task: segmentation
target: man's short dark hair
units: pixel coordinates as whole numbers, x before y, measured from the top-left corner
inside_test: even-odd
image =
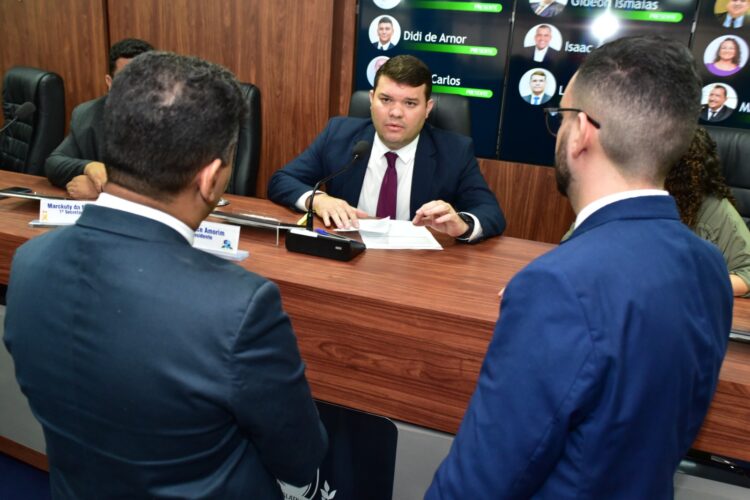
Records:
[[[728,94],[726,87],[722,85],[718,84],[717,85],[713,85],[715,86],[711,89],[720,89],[723,91],[724,95],[725,98],[726,96],[727,98]]]
[[[393,24],[391,18],[387,16],[382,16],[379,20],[377,25],[385,23],[386,24]]]
[[[389,59],[380,67],[376,73],[374,81],[374,88],[377,88],[378,83],[381,76],[386,76],[397,83],[407,85],[411,87],[418,87],[424,84],[426,100],[430,100],[432,89],[432,76],[430,71],[426,64],[416,57],[409,55],[399,55]]]
[[[121,58],[131,59],[143,53],[154,50],[153,46],[147,42],[139,39],[132,38],[128,38],[119,41],[111,46],[109,53],[109,75],[113,77],[116,67],[116,61]]]
[[[146,196],[157,199],[176,194],[186,187],[201,168],[218,158],[225,164],[231,164],[238,135],[240,121],[247,111],[239,86],[233,75],[223,67],[200,59],[166,52],[148,52],[133,59],[116,77],[106,100],[104,116],[105,138],[105,159],[109,181]]]
[[[599,135],[604,152],[618,167],[623,175],[661,183],[669,169],[687,149],[696,128],[701,106],[701,84],[691,52],[686,45],[671,39],[655,36],[643,36],[618,39],[606,44],[589,54],[580,67],[573,83],[571,105],[582,109],[601,124]]]

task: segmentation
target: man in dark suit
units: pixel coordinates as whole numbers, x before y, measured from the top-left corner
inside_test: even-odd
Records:
[[[553,17],[561,13],[564,9],[565,5],[558,3],[554,0],[540,0],[536,1],[531,1],[530,4],[531,10],[536,14],[542,17]]]
[[[746,17],[749,5],[747,0],[726,0],[726,11],[715,16],[724,28],[733,28],[731,29],[741,28],[746,25]]]
[[[710,91],[706,105],[704,105],[701,111],[700,118],[702,120],[710,122],[719,122],[725,120],[732,114],[733,110],[725,105],[728,97],[726,87],[722,85],[717,84]]]
[[[427,500],[466,498],[566,498],[599,499],[672,498],[674,471],[694,440],[711,401],[726,348],[732,317],[732,291],[721,252],[681,223],[675,202],[662,188],[667,172],[690,144],[700,108],[701,83],[689,49],[683,43],[660,37],[621,38],[590,53],[569,83],[561,103],[562,120],[557,137],[555,170],[559,188],[567,195],[577,216],[572,237],[519,272],[505,288],[501,313],[472,398],[448,456],[441,465],[426,496]]]
[[[379,20],[377,30],[378,40],[371,45],[379,51],[386,51],[396,46],[391,41],[394,33],[393,22],[391,18],[387,16],[382,16]]]
[[[552,97],[552,95],[545,93],[547,76],[544,70],[539,70],[534,72],[530,75],[529,84],[530,94],[524,95],[523,97],[524,101],[533,105],[541,105],[547,103]]]
[[[533,62],[544,63],[550,63],[555,59],[557,51],[549,45],[552,39],[552,29],[549,25],[543,24],[537,27],[535,31],[532,58]]]
[[[327,183],[326,193],[314,196],[314,210],[328,227],[332,222],[336,227],[358,226],[358,217],[389,217],[402,220],[411,220],[417,225],[426,225],[459,239],[472,242],[501,234],[505,226],[505,219],[494,195],[489,189],[478,167],[470,138],[435,128],[424,123],[433,105],[431,98],[431,73],[424,63],[412,56],[402,55],[389,59],[376,73],[374,90],[370,91],[371,119],[347,118],[333,118],[310,147],[288,165],[274,173],[269,183],[268,196],[272,201],[305,210],[314,184],[347,163],[357,141],[372,142],[370,154],[361,156],[349,170]]]
[[[77,199],[96,199],[107,180],[106,166],[103,162],[103,117],[106,95],[80,104],[73,110],[69,134],[47,159],[45,165],[45,172],[51,183],[57,186],[66,188],[70,197]],[[152,46],[143,40],[128,38],[115,43],[109,50],[109,72],[105,77],[105,83],[109,91],[114,76],[137,55],[153,50]]]
[[[298,486],[312,482],[326,449],[327,438],[311,396],[290,322],[283,310],[276,285],[232,263],[191,247],[194,231],[216,205],[230,178],[240,119],[246,111],[237,82],[227,70],[202,60],[168,53],[151,52],[137,57],[114,80],[105,109],[105,155],[109,179],[96,203],[87,206],[75,226],[48,232],[22,245],[14,257],[7,295],[5,342],[14,359],[17,378],[45,432],[53,498],[283,498],[276,479]]]

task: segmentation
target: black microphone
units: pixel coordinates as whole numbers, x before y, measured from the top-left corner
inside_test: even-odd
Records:
[[[363,140],[356,143],[353,148],[352,157],[348,164],[341,169],[330,174],[319,181],[314,185],[312,193],[310,197],[306,221],[306,228],[309,232],[313,230],[313,205],[314,197],[319,187],[332,179],[345,172],[364,154],[369,151],[371,146],[369,142]]]
[[[35,113],[36,109],[35,105],[31,102],[25,102],[17,107],[13,115],[12,119],[4,126],[0,129],[0,133],[2,133],[14,123],[19,119],[24,121],[27,120]]]

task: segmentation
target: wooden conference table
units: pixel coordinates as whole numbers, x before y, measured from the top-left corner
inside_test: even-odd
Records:
[[[527,262],[552,249],[553,245],[505,237],[495,238],[470,247],[439,235],[444,251],[386,251],[370,250],[347,263],[287,252],[282,241],[276,247],[274,231],[242,227],[240,247],[251,255],[239,265],[275,281],[281,289],[284,306],[292,320],[315,398],[436,430],[455,434],[471,395],[498,315],[498,292]],[[750,462],[750,344],[730,342],[715,397],[694,449]],[[0,199],[0,283],[7,283],[13,251],[24,242],[50,229],[30,228],[28,222],[38,217],[38,201],[17,199]],[[222,210],[272,216],[291,223],[300,215],[265,200],[227,195],[232,204]],[[44,194],[61,195],[43,178],[0,171],[0,188],[24,185]],[[733,328],[750,332],[750,300],[740,298],[735,305]]]

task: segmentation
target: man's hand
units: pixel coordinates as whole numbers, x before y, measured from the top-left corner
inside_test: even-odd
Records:
[[[84,175],[88,177],[97,191],[100,192],[103,190],[103,186],[107,183],[107,174],[105,165],[103,163],[94,161],[87,164],[84,168]]]
[[[84,199],[86,200],[98,198],[100,192],[88,176],[84,175],[79,175],[75,177],[66,185],[66,189],[70,197],[77,199]]]
[[[466,232],[469,228],[468,224],[462,220],[450,204],[441,200],[436,200],[427,203],[418,209],[412,223],[417,226],[429,226],[440,232],[445,233],[455,238],[459,237]]]
[[[356,208],[352,207],[345,201],[341,199],[332,197],[322,193],[317,193],[314,198],[314,211],[318,216],[322,218],[326,227],[330,227],[332,221],[337,228],[359,228],[359,223],[358,219],[361,217],[369,217],[368,214]]]

